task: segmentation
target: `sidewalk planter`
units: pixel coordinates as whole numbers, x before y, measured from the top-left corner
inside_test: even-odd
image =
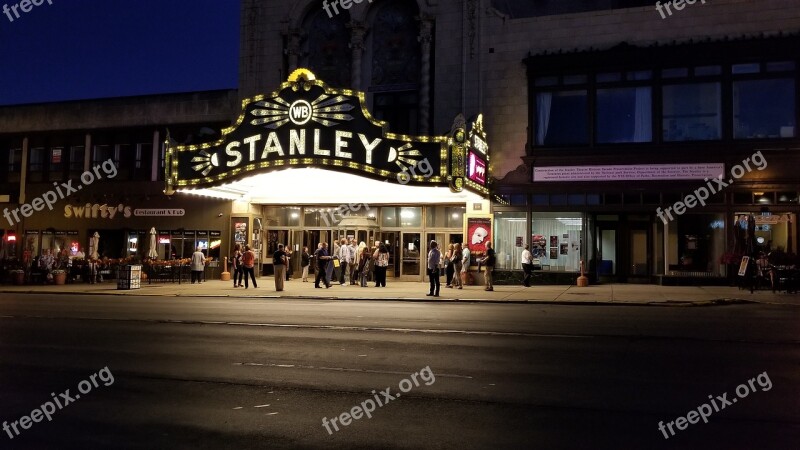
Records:
[[[66,281],[66,271],[60,270],[55,270],[52,272],[54,283],[54,284],[59,285],[64,285]]]

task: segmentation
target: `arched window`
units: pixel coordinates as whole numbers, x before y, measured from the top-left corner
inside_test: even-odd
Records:
[[[331,18],[322,8],[320,3],[319,8],[313,8],[304,22],[303,28],[305,32],[301,41],[302,51],[300,62],[300,66],[309,68],[320,79],[332,86],[342,88],[351,86],[351,52],[349,48],[350,32],[347,25],[350,20],[349,12],[339,8],[339,13]]]
[[[391,131],[401,133],[417,134],[419,127],[418,119],[421,52],[418,36],[420,30],[416,17],[420,14],[414,1],[401,0],[386,2],[379,6],[371,25],[371,68],[370,91],[373,95],[373,110],[376,117],[389,123]]]

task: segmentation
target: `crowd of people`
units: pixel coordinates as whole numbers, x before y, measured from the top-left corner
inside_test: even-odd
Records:
[[[313,272],[314,288],[329,288],[335,284],[368,287],[371,280],[375,287],[386,287],[387,271],[389,267],[390,252],[386,244],[376,240],[373,247],[362,241],[358,245],[353,237],[335,242],[335,248],[330,249],[327,242],[320,242],[313,253],[304,245],[300,256],[301,278],[306,283]],[[444,268],[447,288],[463,289],[471,262],[472,256],[468,247],[459,243],[450,244],[446,253],[442,254],[436,241],[431,241],[426,266],[426,274],[430,281],[429,296],[439,297],[441,272]],[[236,244],[231,260],[232,268],[233,287],[249,287],[248,281],[252,280],[253,288],[257,287],[254,269],[255,254],[249,245]],[[284,291],[285,282],[291,279],[291,260],[293,253],[288,245],[278,244],[272,256],[276,292]],[[485,256],[477,260],[479,272],[484,267],[485,290],[493,291],[493,272],[496,258],[491,243],[487,243]]]

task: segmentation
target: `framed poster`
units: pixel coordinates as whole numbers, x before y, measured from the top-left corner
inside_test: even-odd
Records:
[[[469,217],[467,220],[467,241],[471,253],[486,253],[486,243],[492,241],[492,218],[474,217]]]
[[[568,255],[568,245],[567,243],[564,243],[560,244],[560,255]]]
[[[518,236],[516,237],[515,246],[518,247],[523,247],[523,238],[522,236]]]
[[[554,235],[551,235],[550,238],[550,247],[558,247],[558,236]]]
[[[234,228],[234,239],[235,243],[243,244],[247,242],[247,222],[236,222]]]
[[[550,250],[550,256],[549,254],[550,259],[555,260],[559,259],[558,258],[558,248],[554,247],[551,247]]]
[[[531,248],[530,250],[533,258],[547,258],[547,241],[543,235],[533,234],[531,241]]]

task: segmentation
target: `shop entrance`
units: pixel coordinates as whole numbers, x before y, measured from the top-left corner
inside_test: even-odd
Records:
[[[617,247],[618,221],[601,221],[601,217],[598,217],[597,226],[597,275],[599,280],[614,280],[617,274]]]

